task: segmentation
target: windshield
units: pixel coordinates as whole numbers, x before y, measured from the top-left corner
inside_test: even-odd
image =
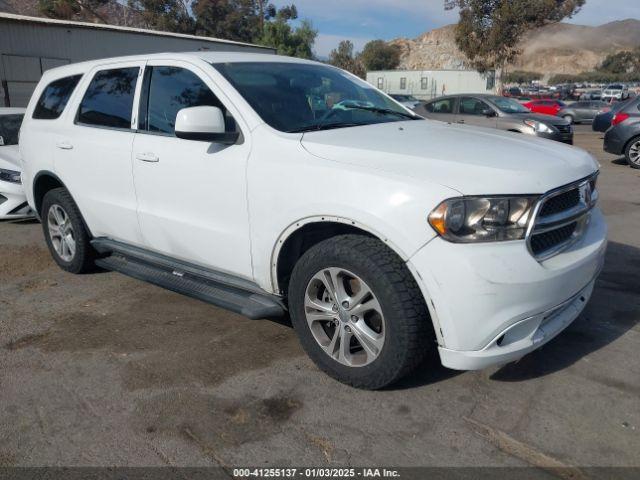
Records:
[[[496,97],[491,99],[497,108],[503,112],[511,114],[516,113],[530,113],[530,110],[525,107],[515,100],[509,98],[501,97]]]
[[[333,67],[312,64],[257,62],[214,64],[215,68],[231,83],[265,122],[275,129],[286,132],[299,132],[400,121],[421,118],[410,113],[376,90],[369,84]]]
[[[10,115],[0,115],[0,146],[14,145],[18,145],[18,134],[24,115],[20,114]]]

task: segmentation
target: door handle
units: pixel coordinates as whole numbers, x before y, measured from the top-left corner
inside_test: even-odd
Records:
[[[73,149],[73,145],[68,141],[59,141],[57,144],[57,148],[64,150],[69,150]]]
[[[159,157],[153,153],[149,152],[145,152],[147,153],[140,153],[136,154],[136,159],[141,161],[146,162],[152,163],[159,162]]]
[[[465,120],[458,120],[456,123],[460,124],[464,124],[465,122]]]

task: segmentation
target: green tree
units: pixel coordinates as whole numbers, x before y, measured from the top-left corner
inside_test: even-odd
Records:
[[[342,40],[336,49],[332,50],[329,56],[329,63],[337,67],[348,71],[358,76],[363,77],[365,76],[366,72],[365,68],[360,59],[354,55],[354,46],[352,42],[348,40]]]
[[[186,0],[127,0],[128,7],[139,13],[145,24],[145,27],[157,30],[181,33],[195,33],[195,22],[190,13],[191,2]]]
[[[257,4],[252,0],[195,0],[192,5],[192,11],[196,21],[196,34],[245,42],[253,42],[260,34],[261,21],[257,12]]]
[[[632,51],[623,51],[615,54],[609,55],[605,58],[600,66],[597,70],[603,72],[618,74],[634,73],[640,72],[640,48]]]
[[[262,37],[256,41],[259,44],[272,47],[276,49],[278,54],[309,59],[313,58],[313,48],[317,35],[317,30],[314,29],[310,21],[304,19],[297,28],[293,28],[285,17],[279,17],[274,20],[265,23]]]
[[[106,19],[98,12],[99,7],[108,4],[111,0],[38,0],[38,9],[44,15],[51,18],[64,19],[68,20],[78,16],[82,17],[103,23],[108,23]]]
[[[524,84],[528,84],[534,81],[541,79],[543,75],[537,72],[523,71],[514,71],[510,72],[503,73],[503,82],[507,83]]]
[[[401,53],[400,48],[395,45],[390,45],[382,40],[375,40],[367,43],[363,49],[359,56],[360,60],[364,66],[365,70],[370,71],[391,70],[395,69],[399,66]]]
[[[587,0],[444,0],[446,9],[459,9],[460,16],[455,33],[456,43],[475,68],[480,71],[495,70],[501,72],[505,65],[511,62],[520,54],[519,42],[526,32],[550,23],[558,22],[577,13]]]

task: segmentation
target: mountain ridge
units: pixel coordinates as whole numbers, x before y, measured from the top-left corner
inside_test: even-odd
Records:
[[[551,24],[527,33],[520,42],[522,53],[509,69],[539,72],[546,76],[557,74],[574,74],[593,70],[598,67],[607,55],[640,47],[640,19],[623,19],[596,26],[589,26],[564,23]],[[455,25],[448,25],[424,33],[413,39],[397,38],[388,43],[400,46],[401,52],[401,69],[419,70],[458,69],[470,68],[469,62],[455,43]]]

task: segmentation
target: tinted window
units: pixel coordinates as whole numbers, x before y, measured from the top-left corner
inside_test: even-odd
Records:
[[[57,80],[49,84],[42,93],[34,110],[33,119],[46,119],[50,120],[59,118],[63,111],[70,97],[81,78],[83,75],[76,75]]]
[[[453,107],[454,99],[444,99],[442,100],[436,101],[426,105],[427,111],[434,113],[445,113],[449,114],[453,112]]]
[[[139,71],[138,67],[107,70],[97,73],[90,84],[80,106],[77,121],[84,124],[116,128],[130,129],[135,89]]]
[[[460,114],[473,115],[483,115],[483,110],[489,109],[488,105],[481,101],[481,100],[469,97],[463,97],[460,101],[459,112]]]
[[[20,127],[24,116],[20,114],[12,114],[10,115],[0,115],[0,146],[11,145],[17,145]]]
[[[201,106],[211,106],[220,108],[226,115],[227,132],[235,130],[235,123],[222,104],[210,89],[197,75],[186,69],[174,67],[149,67],[145,76],[145,88],[148,88],[148,100],[141,105],[140,123],[139,128],[147,131],[171,134],[175,134],[175,123],[178,112],[185,108]]]

